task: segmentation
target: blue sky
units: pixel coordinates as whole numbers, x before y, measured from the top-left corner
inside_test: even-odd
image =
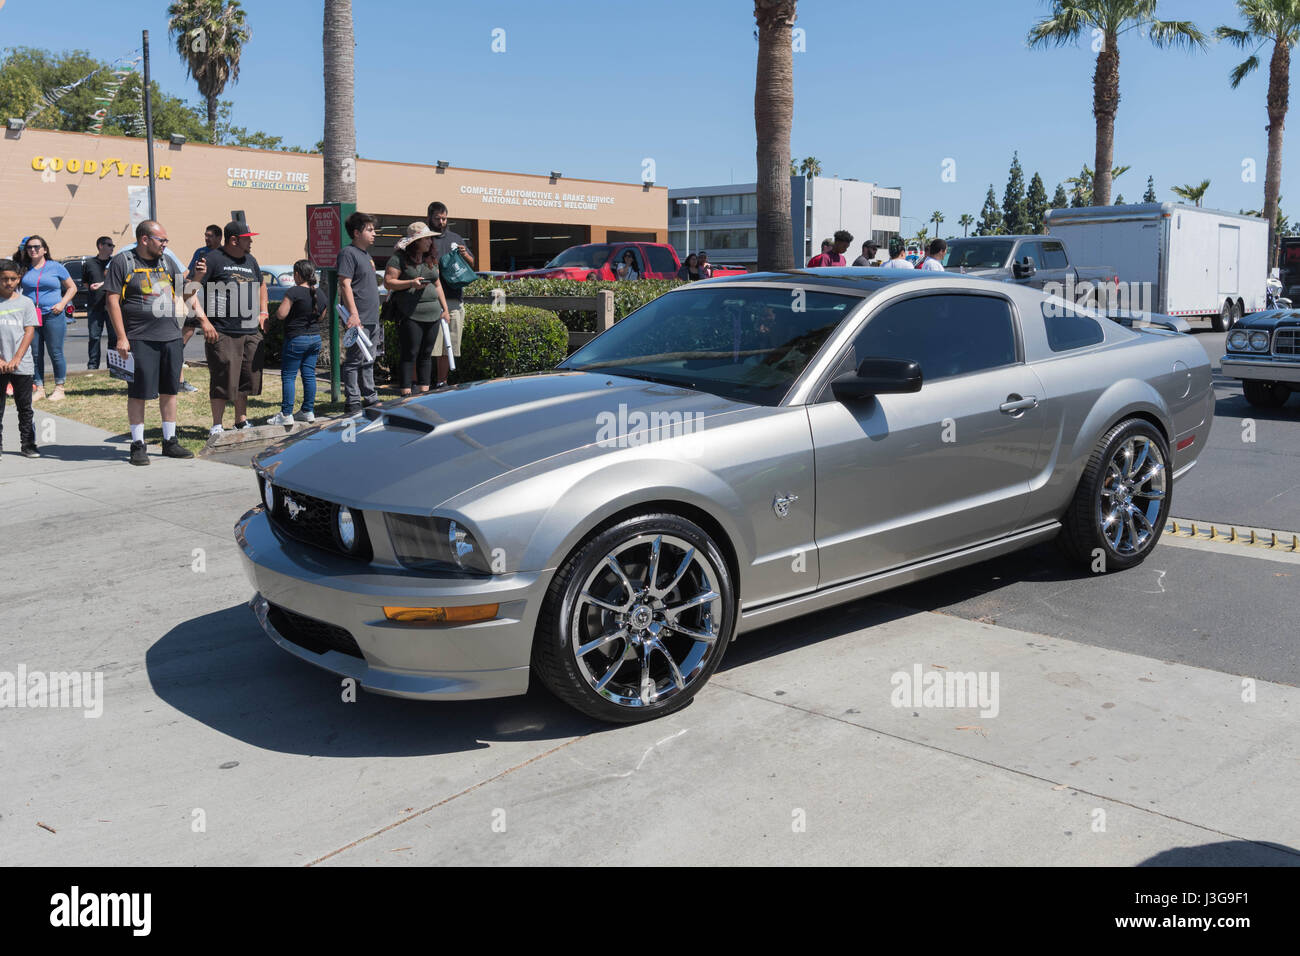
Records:
[[[358,150],[363,157],[535,173],[557,169],[568,177],[638,182],[644,158],[654,159],[657,184],[672,187],[753,181],[754,169],[753,87],[757,47],[750,0],[644,0],[638,3],[495,0],[455,3],[403,0],[355,0]],[[1012,152],[1018,149],[1027,180],[1037,169],[1049,191],[1094,158],[1091,78],[1095,57],[1086,38],[1076,47],[1029,51],[1024,34],[1049,5],[1034,1],[887,3],[860,0],[802,0],[797,26],[803,29],[807,51],[795,54],[794,157],[818,156],[826,173],[903,187],[903,216],[923,220],[938,208],[950,235],[961,212],[978,213],[991,182],[1000,201]],[[1117,181],[1117,191],[1136,201],[1154,174],[1160,199],[1173,199],[1170,185],[1212,179],[1206,205],[1233,210],[1263,206],[1268,47],[1260,70],[1233,92],[1226,76],[1245,54],[1212,40],[1207,53],[1156,49],[1134,33],[1121,38],[1121,102],[1116,129],[1115,162],[1134,167]],[[234,102],[234,122],[308,147],[322,137],[321,0],[247,0],[253,39],[245,49],[240,82],[223,94]],[[199,102],[168,39],[164,0],[107,2],[8,0],[0,11],[0,43],[85,50],[106,60],[138,46],[141,28],[151,31],[153,73],[165,89]],[[1221,23],[1241,25],[1229,0],[1161,0],[1161,17],[1193,20],[1207,33]],[[1287,186],[1296,164],[1287,160],[1283,173],[1283,209],[1300,215],[1300,182]],[[1257,161],[1257,182],[1242,182],[1244,159]],[[943,162],[955,160],[956,182],[941,181]],[[496,29],[504,30],[505,52],[492,52]]]

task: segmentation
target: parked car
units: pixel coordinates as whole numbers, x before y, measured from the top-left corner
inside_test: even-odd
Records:
[[[1300,391],[1300,313],[1289,309],[1279,309],[1246,316],[1226,336],[1226,353],[1220,360],[1223,375],[1242,381],[1244,396],[1251,405],[1268,408],[1282,407],[1294,391]]]
[[[617,242],[579,245],[565,250],[540,269],[511,271],[500,275],[501,279],[535,278],[612,281],[616,278],[615,268],[627,250],[632,251],[640,277],[650,279],[676,279],[681,264],[674,247],[669,244],[642,242]],[[712,266],[714,276],[744,274],[746,270],[736,267]]]
[[[1268,228],[1265,219],[1174,203],[1143,204],[1056,209],[1049,211],[1045,221],[1049,235],[1069,242],[1077,261],[1092,266],[1110,264],[1118,282],[1136,290],[1150,289],[1149,311],[1176,316],[1204,316],[1216,331],[1228,331],[1247,314],[1265,309],[1268,271]]]
[[[282,649],[379,693],[430,700],[522,695],[533,676],[584,714],[621,723],[672,713],[703,687],[735,635],[1053,539],[1083,573],[1131,568],[1150,555],[1164,528],[1174,486],[1206,448],[1214,402],[1208,357],[1193,337],[1157,328],[1129,329],[1010,283],[915,270],[841,269],[759,274],[691,283],[654,299],[572,354],[555,371],[467,384],[367,409],[362,418],[323,425],[264,451],[253,461],[261,499],[234,527],[258,621]]]
[[[76,285],[77,290],[72,301],[65,311],[68,318],[72,318],[75,312],[87,313],[91,292],[83,278],[84,257],[71,257],[59,261],[65,268]]]
[[[1063,240],[1041,235],[1004,235],[996,236],[953,238],[949,242],[943,263],[945,270],[989,278],[997,278],[1043,289],[1051,283],[1059,287],[1069,284],[1115,282],[1116,274],[1112,268],[1077,268]],[[1056,294],[1063,294],[1058,287]]]
[[[1281,286],[1280,295],[1289,298],[1294,302],[1300,302],[1300,236],[1279,237],[1278,269]]]
[[[293,287],[294,283],[292,265],[274,264],[270,265],[260,265],[260,269],[263,275],[263,281],[268,285],[268,308],[273,312],[284,298],[287,291]]]

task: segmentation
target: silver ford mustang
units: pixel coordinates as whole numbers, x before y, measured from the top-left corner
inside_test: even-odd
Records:
[[[254,460],[262,501],[235,528],[262,628],[286,651],[382,694],[429,699],[483,698],[524,693],[533,672],[561,699],[596,718],[622,723],[654,718],[684,706],[715,671],[729,642],[744,632],[1053,539],[1084,574],[1133,567],[1151,552],[1166,521],[1174,482],[1193,466],[1207,439],[1214,406],[1209,361],[1191,337],[1156,327],[1126,327],[1030,289],[956,274],[839,268],[711,280],[674,290],[633,313],[548,373],[473,383],[382,406],[289,439]]]

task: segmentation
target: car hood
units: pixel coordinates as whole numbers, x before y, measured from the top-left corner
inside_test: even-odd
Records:
[[[704,419],[753,406],[693,390],[593,372],[563,371],[473,383],[368,409],[365,417],[337,422],[299,434],[262,452],[254,461],[276,484],[352,507],[428,515],[438,504],[505,473],[591,445],[599,445],[612,454],[627,443],[612,439],[654,426],[687,422],[696,427]]]
[[[1290,309],[1276,309],[1252,313],[1245,316],[1237,322],[1233,328],[1270,330],[1279,327],[1300,325],[1300,310]]]

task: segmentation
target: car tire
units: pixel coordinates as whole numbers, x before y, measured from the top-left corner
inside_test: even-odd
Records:
[[[1158,542],[1169,513],[1172,477],[1168,444],[1157,428],[1143,419],[1127,419],[1112,427],[1099,441],[1088,461],[1071,504],[1064,515],[1058,543],[1069,561],[1096,574],[1133,567],[1144,561]]]
[[[1212,318],[1212,326],[1214,331],[1219,332],[1225,332],[1231,330],[1233,324],[1234,304],[1230,301],[1226,300],[1219,315]]]
[[[1290,388],[1283,383],[1254,380],[1243,380],[1243,391],[1248,403],[1253,406],[1265,408],[1278,408],[1285,404],[1290,395]]]
[[[1245,309],[1243,301],[1239,299],[1234,301],[1233,306],[1233,312],[1232,327],[1235,328],[1241,322],[1245,315]]]
[[[653,512],[626,519],[593,535],[566,560],[551,582],[540,613],[531,656],[531,669],[558,698],[587,715],[611,723],[636,723],[664,716],[686,706],[717,668],[734,631],[737,603],[730,568],[716,543],[702,528],[680,516]]]

